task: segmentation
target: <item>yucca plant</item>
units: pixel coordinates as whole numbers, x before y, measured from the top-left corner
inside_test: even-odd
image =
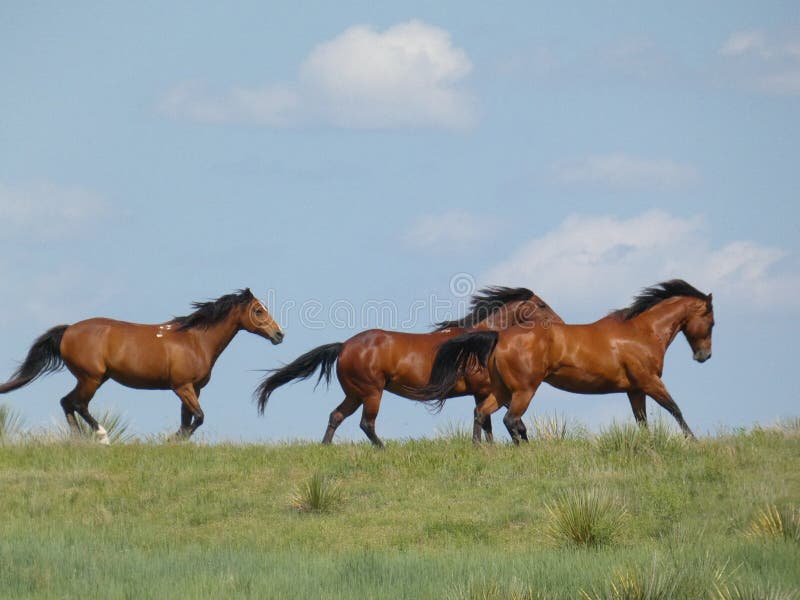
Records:
[[[128,433],[129,427],[129,423],[120,413],[110,410],[106,410],[96,418],[99,423],[104,427],[107,433],[110,443],[124,443],[133,439],[133,435]],[[77,441],[96,442],[98,438],[94,432],[82,419],[77,418],[78,431],[77,435],[66,423],[59,422],[57,426],[56,439],[60,441]]]
[[[8,441],[12,439],[16,436],[21,433],[23,425],[23,420],[21,416],[5,404],[0,406],[0,442]]]
[[[644,574],[629,570],[616,572],[605,591],[591,593],[581,590],[581,594],[585,600],[670,600],[681,596],[678,592],[679,582],[672,573],[659,569],[654,562],[654,569],[649,573]]]
[[[782,589],[773,585],[768,582],[755,582],[746,584],[742,583],[718,583],[714,585],[714,590],[711,595],[712,600],[797,600],[800,596],[798,591]]]
[[[661,452],[674,448],[679,448],[685,446],[686,440],[684,436],[673,429],[662,419],[655,419],[645,427],[632,423],[621,423],[613,422],[606,428],[602,429],[595,439],[595,443],[600,451],[606,453],[621,453],[629,455],[638,455],[651,452]]]
[[[800,417],[790,417],[784,418],[779,421],[777,425],[778,429],[786,435],[789,436],[795,436],[800,435]]]
[[[299,512],[310,512],[323,513],[330,512],[339,507],[344,502],[344,494],[337,483],[317,473],[300,485],[290,498],[290,505]]]
[[[601,546],[613,542],[623,526],[627,510],[605,490],[592,489],[587,491],[573,490],[564,493],[544,505],[549,517],[544,529],[544,536],[556,543],[568,543],[591,547]]]
[[[800,509],[795,506],[784,506],[780,508],[774,505],[769,505],[765,508],[760,510],[750,525],[747,534],[752,537],[781,537],[787,541],[800,542]]]
[[[472,437],[472,432],[471,427],[462,422],[449,422],[436,429],[436,437],[440,439],[459,441],[471,441]]]
[[[541,416],[535,416],[531,419],[530,424],[535,438],[544,441],[555,441],[573,439],[583,439],[587,437],[587,430],[583,425],[569,419],[566,416],[555,413],[553,415]]]
[[[508,583],[502,583],[496,580],[487,580],[473,581],[464,587],[460,586],[448,594],[447,598],[451,600],[538,600],[546,598],[542,594],[525,585],[515,578]]]

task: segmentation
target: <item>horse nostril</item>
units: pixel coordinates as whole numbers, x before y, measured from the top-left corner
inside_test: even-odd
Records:
[[[278,331],[275,335],[276,339],[280,341],[281,341],[284,339],[285,335],[282,331]]]

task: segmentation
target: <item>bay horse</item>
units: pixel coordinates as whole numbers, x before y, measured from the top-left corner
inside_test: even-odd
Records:
[[[564,322],[541,298],[527,288],[488,287],[482,290],[471,299],[470,313],[460,319],[439,323],[433,333],[408,333],[373,329],[362,332],[341,343],[323,345],[304,354],[282,368],[271,370],[256,390],[259,412],[263,413],[270,395],[279,387],[291,381],[307,379],[320,369],[317,385],[324,378],[329,385],[334,364],[345,398],[330,414],[322,444],[331,444],[336,430],[342,421],[363,405],[360,428],[377,448],[384,446],[374,429],[384,389],[415,401],[429,399],[418,392],[428,381],[437,347],[443,342],[469,330],[484,330],[508,327],[517,324],[538,325]],[[490,395],[488,374],[477,370],[457,379],[448,392],[449,396],[474,395],[476,407]],[[474,425],[473,436],[480,437],[482,428],[488,439],[492,438],[491,418]]]
[[[22,387],[41,376],[67,367],[77,380],[75,388],[60,401],[71,430],[78,433],[76,411],[93,430],[103,444],[109,444],[107,432],[88,411],[88,405],[98,388],[110,378],[132,389],[172,389],[181,401],[181,425],[175,436],[188,439],[204,421],[204,415],[199,403],[200,390],[209,382],[211,371],[216,361],[237,333],[242,329],[268,339],[274,344],[280,344],[285,335],[261,301],[247,288],[211,301],[193,303],[194,312],[161,324],[147,325],[94,317],[71,325],[59,325],[47,331],[34,342],[25,360],[7,382],[0,385],[0,395]]]
[[[452,388],[476,365],[489,369],[492,395],[476,409],[476,420],[480,423],[500,406],[509,406],[503,421],[516,444],[527,439],[521,418],[541,383],[545,382],[559,389],[582,394],[599,394],[626,392],[637,422],[646,426],[646,396],[650,396],[673,416],[687,437],[695,437],[661,379],[666,351],[679,332],[683,333],[693,352],[693,358],[700,363],[710,359],[714,318],[711,294],[704,294],[683,280],[676,279],[645,288],[628,308],[618,310],[592,324],[580,325],[553,324],[550,328],[513,327],[502,331],[484,331],[464,334],[447,341],[440,346],[424,393],[436,399],[434,404],[441,409]]]

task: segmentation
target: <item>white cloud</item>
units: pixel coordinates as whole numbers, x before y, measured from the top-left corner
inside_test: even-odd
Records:
[[[662,186],[682,185],[696,181],[699,177],[697,171],[692,165],[661,159],[648,159],[620,153],[614,153],[606,155],[594,156],[577,161],[555,165],[554,170],[556,179],[563,183],[599,184],[617,187]]]
[[[738,56],[751,53],[757,53],[759,54],[768,53],[763,32],[755,30],[746,30],[732,33],[719,50],[720,54],[727,56]]]
[[[736,85],[755,92],[771,95],[782,95],[795,96],[800,95],[800,39],[792,38],[775,39],[780,36],[769,36],[762,31],[749,30],[732,33],[722,46],[718,52],[728,60],[724,66],[726,76]]]
[[[449,32],[416,20],[393,26],[382,32],[365,25],[352,26],[334,38],[315,47],[299,67],[296,82],[284,85],[267,85],[256,89],[238,88],[215,95],[202,85],[182,83],[167,92],[158,106],[167,115],[206,122],[243,122],[274,126],[286,126],[318,121],[339,127],[358,128],[438,127],[450,129],[463,129],[473,125],[476,119],[473,99],[458,86],[473,68],[464,50],[454,46]]]
[[[782,275],[773,273],[774,264],[786,255],[782,250],[748,241],[736,241],[718,248],[710,247],[704,219],[697,217],[685,219],[659,211],[652,211],[627,219],[604,216],[571,216],[552,232],[530,241],[488,272],[485,279],[494,284],[528,285],[554,302],[555,294],[560,294],[560,302],[570,299],[573,303],[600,309],[623,305],[640,288],[672,277],[682,277],[703,291],[712,291],[720,302],[761,308],[773,306],[799,307],[800,279],[796,274]]]
[[[9,185],[0,183],[0,223],[4,224],[0,231],[0,239],[14,237],[29,237],[46,238],[70,235],[77,229],[104,216],[108,211],[108,206],[97,194],[77,187],[59,186],[49,183],[36,183],[20,185]]]
[[[499,230],[500,222],[498,218],[474,215],[463,211],[449,211],[444,213],[432,215],[423,215],[417,219],[403,237],[405,242],[410,246],[420,249],[451,247],[461,250],[472,244],[476,244],[491,238]]]

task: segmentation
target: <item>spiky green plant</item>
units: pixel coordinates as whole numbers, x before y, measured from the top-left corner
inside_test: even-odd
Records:
[[[793,506],[786,506],[778,507],[774,505],[770,505],[758,511],[747,532],[750,537],[780,537],[788,541],[800,542],[800,508]]]
[[[484,579],[477,581],[472,581],[465,586],[458,586],[447,595],[448,600],[538,600],[546,597],[515,578],[506,584],[493,579]]]
[[[714,585],[714,589],[711,595],[712,600],[797,600],[800,596],[797,590],[788,590],[775,586],[768,582],[752,582],[750,583],[718,583]]]
[[[440,439],[463,441],[470,441],[472,438],[472,430],[468,425],[462,422],[449,422],[436,429],[436,437]]]
[[[0,406],[0,442],[8,441],[12,439],[16,436],[21,433],[23,426],[23,420],[20,414],[15,411],[5,404]]]
[[[290,506],[299,512],[326,513],[334,510],[340,506],[344,500],[344,494],[337,483],[316,472],[313,476],[300,485],[290,498]]]
[[[106,429],[110,443],[123,443],[133,440],[133,435],[128,432],[130,426],[128,421],[118,412],[111,410],[107,410],[96,417],[97,421]],[[98,438],[94,431],[81,419],[78,418],[76,420],[78,428],[77,434],[66,424],[62,422],[58,423],[55,435],[56,441],[77,441],[96,442]]]
[[[686,438],[675,430],[661,418],[653,420],[645,427],[632,423],[621,423],[613,422],[596,436],[595,443],[599,451],[603,453],[620,453],[632,456],[655,452],[657,453],[684,447],[686,443]]]
[[[791,436],[795,436],[800,435],[800,416],[796,416],[794,417],[787,417],[778,421],[777,427],[784,435]]]
[[[638,573],[632,570],[620,570],[615,573],[606,590],[599,592],[595,591],[591,593],[581,590],[581,594],[585,600],[670,600],[679,597],[678,591],[679,583],[678,579],[674,577],[672,573],[654,567],[650,573]]]
[[[543,532],[545,536],[554,543],[566,543],[592,547],[609,544],[613,542],[622,528],[626,515],[626,509],[613,497],[606,490],[592,489],[587,491],[573,490],[565,492],[544,505],[549,516]]]
[[[576,439],[584,439],[589,435],[586,426],[557,413],[551,415],[541,416],[534,416],[530,422],[534,437],[539,440],[546,441],[571,440]]]

